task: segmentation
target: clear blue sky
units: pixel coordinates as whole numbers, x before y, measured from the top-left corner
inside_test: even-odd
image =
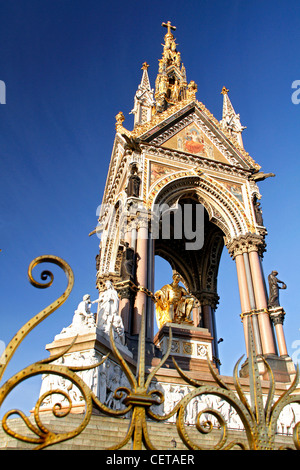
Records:
[[[75,275],[75,287],[66,304],[32,332],[18,350],[5,378],[29,364],[47,356],[46,346],[62,328],[70,324],[74,310],[83,294],[88,293],[96,299],[95,278],[95,257],[98,251],[99,239],[87,235],[97,224],[96,209],[101,202],[115,133],[115,115],[122,110],[125,116],[125,127],[132,129],[133,97],[141,78],[141,65],[145,60],[150,64],[149,75],[153,88],[158,68],[158,60],[161,56],[164,31],[160,23],[170,20],[178,28],[175,35],[187,73],[188,81],[193,80],[198,84],[197,98],[220,120],[222,109],[222,86],[229,88],[232,103],[247,128],[243,134],[245,148],[266,172],[274,172],[276,177],[260,183],[264,221],[268,231],[264,268],[266,275],[275,268],[289,288],[281,294],[281,302],[287,313],[284,327],[290,356],[294,351],[293,342],[300,340],[298,307],[299,253],[299,140],[300,105],[291,103],[292,81],[300,79],[300,5],[299,1],[237,1],[197,0],[105,2],[100,0],[0,0],[1,30],[0,79],[6,83],[6,105],[0,105],[1,212],[0,225],[0,275],[1,295],[0,340],[6,343],[25,322],[60,295],[67,283],[59,272],[51,289],[39,291],[27,282],[27,267],[32,259],[45,253],[63,257],[71,266]],[[245,351],[235,266],[225,249],[221,261],[218,290],[221,298],[217,314],[218,335],[224,339],[220,346],[223,375],[231,375],[234,364]],[[39,379],[24,383],[7,401],[3,409],[19,407],[26,413],[35,402],[40,384]]]

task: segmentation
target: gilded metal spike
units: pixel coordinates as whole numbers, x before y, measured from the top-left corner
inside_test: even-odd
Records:
[[[111,324],[110,333],[110,341],[112,349],[114,353],[114,354],[121,364],[126,376],[130,383],[133,388],[136,389],[137,387],[137,382],[135,377],[130,368],[120,353],[116,346],[114,339],[113,331],[113,327]]]
[[[274,376],[272,370],[270,366],[264,358],[263,359],[264,363],[269,375],[269,384],[270,382],[269,390],[265,406],[265,416],[266,424],[268,425],[269,423],[271,412],[274,397],[275,393],[275,381]]]
[[[244,393],[240,385],[240,383],[238,379],[238,367],[241,361],[244,356],[241,356],[241,357],[237,362],[234,368],[234,372],[233,376],[234,380],[235,388],[241,401],[247,409],[251,416],[252,421],[254,422],[255,420],[255,418],[251,407],[248,402]]]
[[[170,354],[172,346],[172,329],[173,328],[169,327],[169,338],[167,350],[164,356],[157,366],[153,369],[147,378],[145,385],[145,387],[147,390],[152,380],[157,372],[164,364],[168,358]]]
[[[248,358],[249,368],[250,395],[252,409],[259,425],[263,423],[265,418],[264,413],[263,397],[260,378],[253,336],[252,329],[251,319],[248,317],[248,342],[249,354]]]
[[[141,321],[139,337],[138,346],[138,359],[137,361],[138,365],[137,370],[137,377],[138,385],[139,387],[143,387],[145,382],[145,309],[143,305],[143,307],[141,317]]]
[[[50,271],[43,271],[41,274],[41,279],[44,280],[50,277],[50,281],[45,284],[37,282],[32,275],[32,271],[34,267],[42,263],[48,262],[57,265],[64,270],[68,280],[68,284],[66,289],[60,297],[54,302],[36,315],[20,329],[7,346],[1,357],[0,364],[0,381],[3,376],[5,370],[12,357],[22,341],[35,327],[63,304],[69,296],[72,290],[74,283],[74,277],[73,272],[69,265],[63,259],[50,255],[46,255],[35,258],[30,264],[28,271],[29,282],[37,288],[47,288],[52,284],[54,277]],[[0,407],[1,405],[1,399],[0,401]]]

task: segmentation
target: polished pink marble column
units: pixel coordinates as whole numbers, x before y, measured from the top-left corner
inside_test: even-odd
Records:
[[[148,288],[150,292],[154,293],[155,271],[155,241],[152,237],[152,233],[149,233],[148,250],[148,267],[147,265],[148,273]],[[148,312],[147,329],[146,333],[147,337],[153,339],[154,335],[154,318],[155,306],[154,302],[152,298],[148,297]]]
[[[283,325],[285,313],[283,309],[279,307],[280,308],[276,311],[270,311],[270,316],[274,326],[276,335],[279,354],[281,356],[288,356],[285,337],[283,327]]]
[[[130,299],[124,298],[122,299],[120,299],[119,308],[119,313],[122,319],[124,327],[125,332],[129,332],[129,324],[130,304]]]
[[[277,323],[275,324],[275,328],[277,339],[277,341],[279,353],[280,356],[288,356],[288,355],[283,327],[282,323]]]
[[[147,272],[148,250],[148,228],[143,226],[138,229],[137,236],[137,246],[136,250],[137,256],[137,267],[136,274],[137,286],[147,287]],[[133,323],[132,334],[138,334],[140,331],[141,316],[143,309],[146,309],[146,295],[143,291],[138,291],[135,300],[133,316]]]
[[[241,309],[242,313],[249,312],[251,309],[248,289],[247,282],[246,272],[244,263],[244,259],[242,254],[237,254],[235,257],[236,266],[237,272],[238,282],[240,297]]]
[[[200,320],[200,316],[199,307],[194,307],[192,310],[193,319],[193,323],[195,327],[198,327]]]
[[[263,354],[276,354],[272,328],[269,316],[267,312],[267,301],[263,278],[261,268],[258,252],[253,250],[249,252],[249,258],[253,285],[256,304],[256,308],[264,310],[258,314],[258,320],[262,344]]]
[[[211,315],[211,306],[207,304],[203,304],[205,305],[202,305],[202,313],[203,323],[203,327],[208,329],[211,334],[213,334],[213,329]]]
[[[247,322],[250,321],[250,317],[242,315],[246,313],[250,312],[251,308],[249,295],[247,282],[246,271],[245,267],[243,254],[239,252],[235,257],[236,266],[240,298],[242,316],[242,320],[244,332],[246,348],[248,354],[248,326]]]

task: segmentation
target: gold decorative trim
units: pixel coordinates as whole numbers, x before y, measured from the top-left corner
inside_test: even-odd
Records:
[[[238,142],[230,133],[223,129],[220,123],[206,107],[203,103],[199,101],[194,99],[182,101],[172,106],[165,111],[161,113],[155,114],[151,120],[144,124],[136,126],[134,130],[130,133],[134,137],[140,137],[147,132],[160,124],[165,120],[174,114],[179,112],[190,104],[194,103],[217,128],[218,130],[242,156],[248,163],[258,171],[261,167]]]

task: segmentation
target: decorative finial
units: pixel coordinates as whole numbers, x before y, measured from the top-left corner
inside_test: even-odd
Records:
[[[141,70],[143,71],[142,78],[134,97],[134,107],[129,114],[134,114],[134,126],[143,124],[151,120],[153,108],[155,104],[153,93],[155,91],[151,88],[148,73],[149,64],[147,62],[143,62]]]
[[[130,131],[126,130],[123,126],[123,123],[125,119],[123,112],[120,111],[115,117],[116,119],[116,126],[115,124],[116,131],[122,134],[127,134],[125,135],[130,136]]]
[[[220,122],[223,129],[229,132],[229,133],[237,142],[243,148],[243,143],[241,134],[246,127],[241,125],[240,119],[240,115],[236,113],[229,98],[228,94],[229,90],[224,86],[222,89],[221,93],[223,96],[223,106],[222,119]]]
[[[116,125],[117,125],[121,126],[123,123],[125,119],[123,112],[120,111],[115,117],[116,119]]]
[[[225,95],[226,94],[227,95],[229,91],[229,89],[227,89],[224,85],[221,92],[221,94]]]
[[[171,30],[172,28],[172,30],[176,30],[176,27],[171,25],[171,22],[169,21],[166,23],[162,23],[162,26],[167,28],[168,30],[167,34],[172,35]]]
[[[196,99],[197,85],[193,80],[188,84],[186,94],[187,99],[191,100],[195,100]]]

